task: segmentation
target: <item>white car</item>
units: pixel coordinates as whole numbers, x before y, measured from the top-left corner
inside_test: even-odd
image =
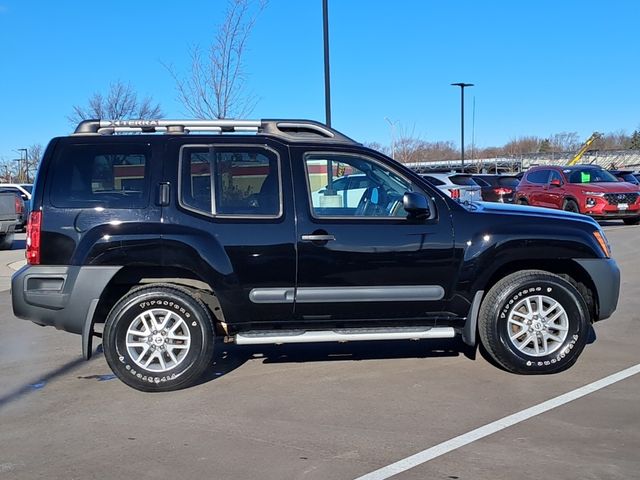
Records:
[[[481,188],[473,179],[471,175],[459,173],[431,173],[427,174],[420,174],[421,177],[453,199],[463,203],[481,201]]]
[[[335,206],[335,200],[339,201],[341,206],[347,208],[357,208],[363,195],[369,186],[375,184],[363,174],[354,174],[338,178],[333,181],[333,195],[328,190],[328,185],[318,190],[311,193],[312,199],[314,205],[324,205],[330,203]]]

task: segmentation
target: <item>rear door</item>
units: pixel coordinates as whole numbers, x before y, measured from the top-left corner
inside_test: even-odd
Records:
[[[550,172],[548,169],[541,169],[528,173],[526,178],[529,183],[527,187],[527,193],[530,205],[545,207],[549,207],[550,205],[546,196],[546,191],[548,184]]]
[[[290,320],[293,312],[296,264],[295,247],[295,225],[288,149],[276,140],[252,137],[210,136],[188,136],[172,139],[168,144],[163,181],[170,185],[171,200],[162,213],[165,268],[189,268],[211,284],[222,306],[226,322],[230,324],[249,324],[255,322],[278,322]]]
[[[447,204],[438,195],[426,192],[433,199],[434,215],[429,220],[409,221],[402,206],[402,196],[407,190],[421,190],[380,159],[363,155],[356,150],[292,148],[292,166],[294,170],[296,207],[298,218],[298,269],[295,314],[296,319],[307,321],[423,319],[428,324],[433,322],[437,312],[445,311],[455,275],[453,252],[452,224]],[[310,195],[318,186],[327,184],[328,174],[337,179],[342,175],[367,176],[369,186],[356,206],[339,201],[322,201]]]

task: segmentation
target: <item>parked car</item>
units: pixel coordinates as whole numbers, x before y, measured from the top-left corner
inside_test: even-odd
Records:
[[[514,175],[482,174],[477,174],[472,177],[475,182],[481,187],[482,200],[485,201],[505,203],[513,203],[515,195],[516,188],[519,183],[519,179]]]
[[[634,174],[633,171],[623,170],[608,170],[613,175],[620,181],[629,183],[640,186],[640,174]]]
[[[0,250],[4,250],[11,249],[14,241],[14,234],[19,224],[21,217],[24,212],[24,203],[21,197],[12,191],[3,191],[0,188]]]
[[[52,139],[43,157],[34,188],[27,234],[27,265],[13,275],[11,293],[15,316],[81,335],[84,358],[91,357],[93,337],[100,335],[106,360],[118,379],[142,391],[168,391],[192,385],[212,363],[216,335],[240,345],[445,338],[459,337],[473,349],[480,340],[494,361],[510,372],[525,374],[561,372],[575,363],[591,335],[592,323],[609,317],[617,306],[620,276],[602,228],[590,218],[569,213],[480,202],[461,204],[399,163],[318,122],[295,120],[151,120],[129,121],[86,120],[79,124],[73,135]],[[311,194],[317,185],[338,183],[345,173],[366,177],[369,183],[358,204],[324,202]]]
[[[312,192],[312,198],[315,204],[336,204],[336,202],[350,208],[356,208],[360,202],[365,192],[373,184],[365,174],[354,174],[339,177],[332,182],[331,187],[327,185],[318,190]]]
[[[481,193],[481,188],[473,179],[471,175],[458,173],[431,173],[427,174],[421,174],[422,178],[445,193],[447,195],[453,199],[462,202],[470,202],[482,200]]]
[[[627,225],[637,225],[640,221],[640,193],[637,186],[626,182],[619,182],[617,178],[607,171],[597,166],[585,165],[576,166],[544,166],[534,167],[528,170],[517,188],[516,195],[517,203],[564,210],[584,214],[596,219],[622,219]]]
[[[16,231],[24,231],[25,229],[30,209],[31,194],[33,186],[32,184],[0,183],[0,191],[14,192],[15,194],[19,195],[23,202],[23,206]]]

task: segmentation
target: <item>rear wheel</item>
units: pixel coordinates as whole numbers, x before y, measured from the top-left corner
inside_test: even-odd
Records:
[[[640,215],[639,217],[625,218],[623,220],[624,224],[627,225],[638,225],[640,222]]]
[[[517,203],[521,205],[528,205],[528,201],[526,199],[522,198],[520,198]]]
[[[573,200],[568,199],[569,200],[565,200],[563,207],[563,210],[576,213],[580,213],[579,208],[577,203]]]
[[[175,286],[151,285],[132,290],[113,307],[106,320],[103,345],[106,359],[113,372],[126,384],[140,391],[168,391],[187,387],[193,384],[210,364],[213,356],[214,336],[212,320],[207,307],[188,290]]]
[[[491,288],[481,306],[478,325],[481,341],[486,350],[497,363],[509,371],[522,374],[540,374],[561,372],[573,365],[584,348],[588,339],[589,331],[588,309],[584,298],[572,284],[557,275],[537,270],[526,270],[509,275],[497,283]]]

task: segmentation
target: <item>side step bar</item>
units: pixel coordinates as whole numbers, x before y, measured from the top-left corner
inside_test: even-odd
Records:
[[[300,330],[288,331],[284,330],[272,331],[252,331],[237,334],[230,338],[238,345],[279,344],[298,343],[335,342],[386,340],[411,340],[441,338],[453,338],[456,334],[454,329],[450,327],[399,327],[395,328],[342,329],[330,331],[306,331]]]

